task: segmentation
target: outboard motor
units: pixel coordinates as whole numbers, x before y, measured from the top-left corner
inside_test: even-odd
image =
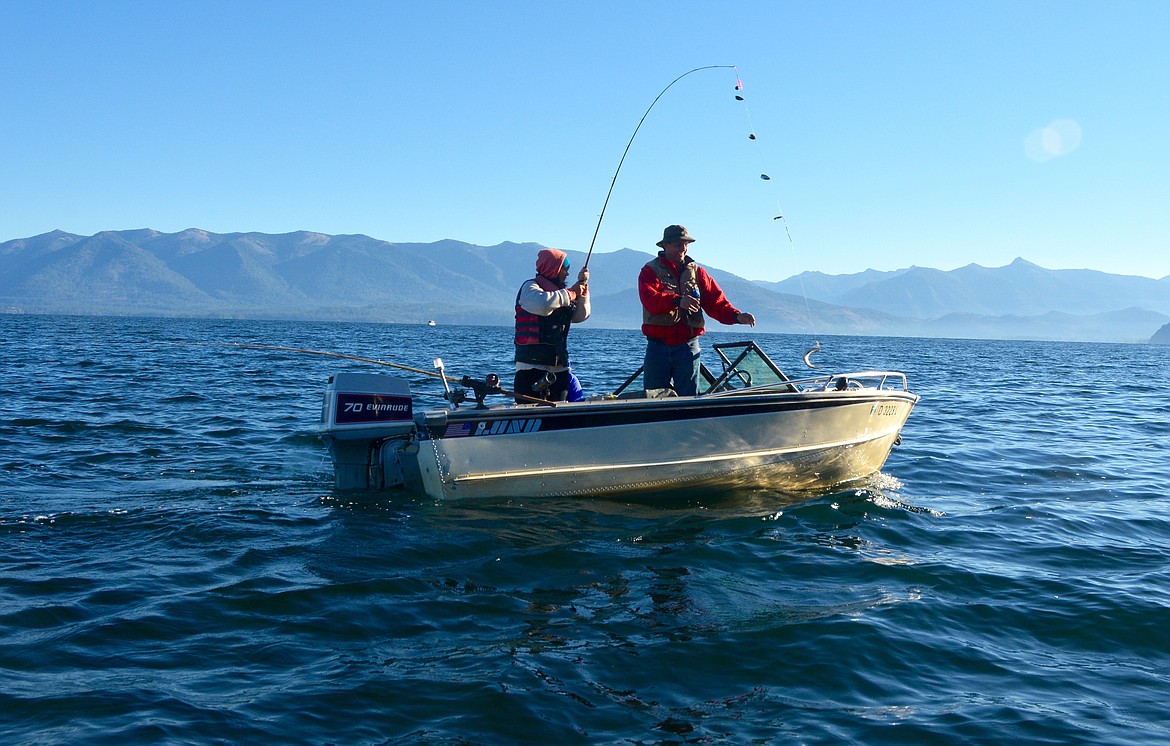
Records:
[[[336,487],[342,489],[376,489],[405,484],[404,463],[405,450],[411,445],[414,428],[411,393],[408,381],[398,377],[378,374],[338,373],[331,377],[325,392],[320,433],[328,447],[334,464]]]

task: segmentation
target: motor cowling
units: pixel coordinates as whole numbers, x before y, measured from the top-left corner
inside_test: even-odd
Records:
[[[413,408],[409,382],[397,376],[357,373],[338,373],[331,377],[324,394],[320,431],[329,448],[334,465],[336,487],[346,489],[367,489],[373,486],[371,480],[383,482],[382,474],[372,474],[374,466],[381,472],[379,452],[387,441],[409,441],[414,431]]]

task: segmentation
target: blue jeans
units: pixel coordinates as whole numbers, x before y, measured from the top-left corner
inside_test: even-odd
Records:
[[[692,396],[697,393],[700,361],[700,345],[697,337],[684,344],[670,345],[648,338],[644,363],[643,380],[645,389],[673,388],[679,396]]]

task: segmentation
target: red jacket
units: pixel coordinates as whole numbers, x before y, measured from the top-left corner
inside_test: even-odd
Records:
[[[739,311],[729,303],[720,287],[701,266],[695,265],[697,282],[699,287],[701,308],[707,315],[725,325],[735,324]],[[679,295],[666,289],[648,264],[640,272],[638,283],[639,296],[645,310],[654,315],[669,313],[678,308]],[[705,329],[690,327],[685,320],[681,319],[673,325],[643,324],[641,329],[646,336],[672,345],[686,343],[692,338],[703,334]],[[658,258],[674,271],[677,278],[680,268],[660,252]],[[687,257],[686,262],[690,263],[694,261]]]

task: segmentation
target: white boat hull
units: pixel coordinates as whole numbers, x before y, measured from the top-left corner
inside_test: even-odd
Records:
[[[847,391],[812,394],[767,394],[743,398],[735,403],[748,411],[761,402],[766,411],[556,430],[420,440],[416,454],[419,481],[415,486],[435,498],[506,496],[535,497],[613,494],[711,486],[760,486],[786,491],[816,490],[859,480],[880,470],[917,398],[913,395],[888,392]],[[602,407],[596,414],[606,418],[622,407],[670,407],[677,413],[701,414],[702,407],[686,407],[681,399],[600,404],[560,405],[564,407]]]

